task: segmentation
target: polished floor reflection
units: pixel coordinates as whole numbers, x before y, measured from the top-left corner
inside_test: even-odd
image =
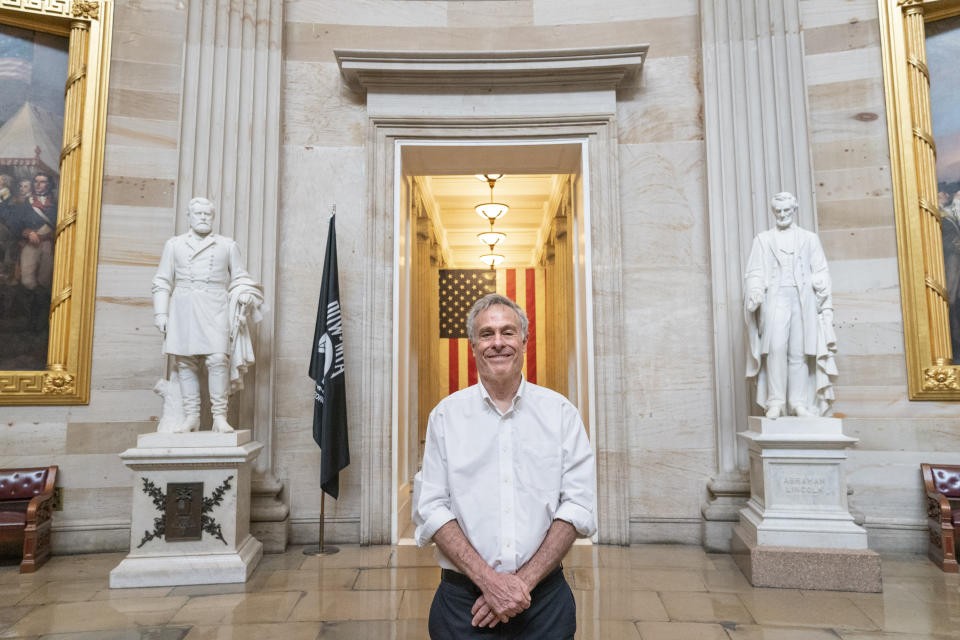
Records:
[[[430,551],[407,546],[383,547],[342,546],[339,554],[323,558],[303,556],[300,547],[265,557],[248,583],[117,590],[108,589],[108,574],[124,554],[56,556],[36,574],[21,576],[13,566],[0,567],[0,637],[62,640],[304,640],[326,639],[397,640],[426,638],[426,618],[439,575]],[[910,640],[960,638],[960,577],[942,573],[922,556],[883,556],[884,594],[863,594],[751,588],[726,554],[708,554],[696,547],[641,545],[629,547],[575,546],[565,561],[565,570],[577,600],[579,639],[688,640]]]

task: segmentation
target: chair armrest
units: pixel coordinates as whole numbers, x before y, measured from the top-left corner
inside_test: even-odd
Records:
[[[26,520],[27,526],[44,522],[50,519],[52,514],[53,498],[53,492],[38,495],[31,499],[28,505],[26,515]]]
[[[951,511],[951,506],[947,497],[942,494],[934,492],[927,492],[927,514],[929,518],[934,518],[938,520],[943,524],[948,524],[952,526]]]

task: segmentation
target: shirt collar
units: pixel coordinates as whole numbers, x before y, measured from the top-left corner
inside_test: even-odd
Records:
[[[477,386],[479,387],[481,398],[490,406],[496,410],[496,405],[490,396],[487,390],[481,381],[478,380]],[[523,395],[525,390],[526,382],[525,376],[521,372],[521,380],[517,390],[512,401],[512,407],[515,407],[518,401]]]

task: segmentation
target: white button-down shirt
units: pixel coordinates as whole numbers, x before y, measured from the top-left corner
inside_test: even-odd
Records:
[[[593,455],[578,410],[559,393],[522,380],[511,407],[501,414],[481,383],[447,396],[430,414],[422,467],[415,477],[412,513],[418,546],[428,544],[436,531],[448,521],[456,519],[468,540],[480,555],[496,571],[510,573],[517,571],[535,554],[555,518],[570,522],[581,536],[591,536],[596,530],[594,503],[596,477]],[[438,550],[439,562],[443,568],[460,570]]]

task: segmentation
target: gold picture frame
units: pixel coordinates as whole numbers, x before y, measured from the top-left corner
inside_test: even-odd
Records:
[[[935,160],[936,150],[931,121],[930,80],[926,55],[925,22],[960,14],[960,0],[878,0],[893,191],[896,225],[909,397],[913,400],[960,400],[960,363],[952,363],[951,341]]]
[[[54,254],[46,369],[0,371],[0,405],[54,405],[85,404],[89,402],[96,278],[113,5],[111,0],[0,0],[0,23],[31,30],[65,36],[69,41],[67,74],[64,98],[63,144],[59,159],[60,179],[56,226],[56,250]]]

